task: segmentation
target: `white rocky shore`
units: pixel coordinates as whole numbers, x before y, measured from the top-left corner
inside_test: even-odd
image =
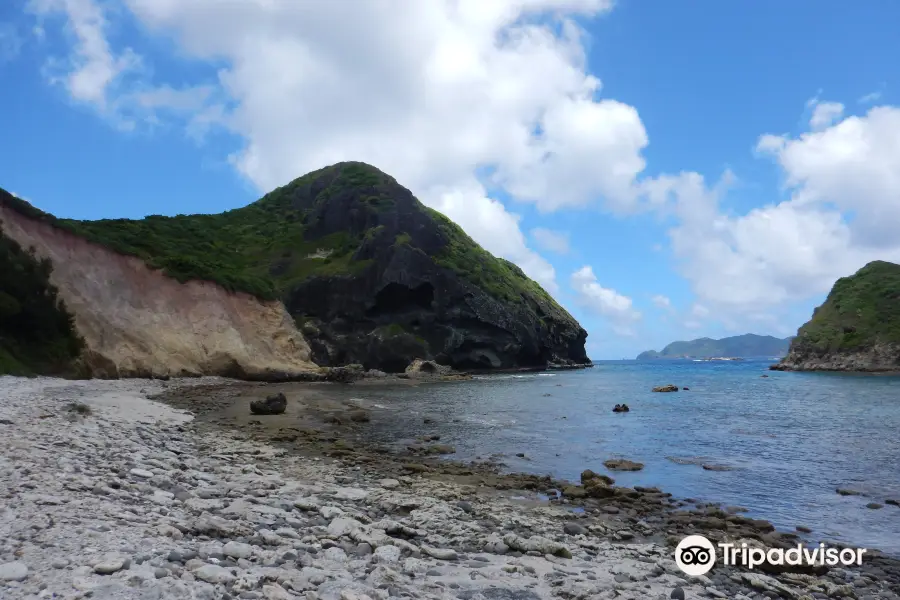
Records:
[[[192,385],[210,380],[165,383],[145,380],[82,381],[0,378],[0,598],[91,598],[96,600],[219,599],[239,598],[349,600],[408,598],[486,600],[527,600],[545,598],[663,599],[680,587],[686,598],[819,597],[761,574],[732,576],[746,593],[726,593],[707,577],[685,579],[665,546],[598,540],[563,507],[529,506],[511,499],[473,497],[463,486],[413,477],[376,481],[360,469],[286,455],[283,450],[236,440],[226,430],[215,436],[190,429],[191,416],[144,398],[167,385]],[[820,589],[825,597],[854,596],[836,585]]]

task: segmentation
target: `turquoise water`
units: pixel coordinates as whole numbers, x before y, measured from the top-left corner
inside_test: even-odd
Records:
[[[667,361],[663,362],[607,361],[589,370],[538,374],[486,376],[475,381],[400,389],[366,390],[365,397],[393,410],[378,429],[394,439],[432,432],[458,449],[454,458],[468,460],[501,452],[509,470],[548,474],[576,481],[585,467],[604,472],[603,460],[621,456],[646,464],[641,472],[613,474],[622,485],[656,485],[675,495],[747,507],[751,515],[767,519],[785,530],[802,524],[813,529],[816,539],[837,540],[900,555],[900,508],[890,505],[874,511],[865,504],[900,496],[900,377],[767,371],[773,360],[749,360],[740,362]],[[670,383],[691,388],[689,392],[651,393],[651,387]],[[628,414],[611,413],[613,405],[624,402],[632,409]],[[861,496],[840,496],[837,487],[860,491]],[[726,467],[731,470],[704,470],[702,464]],[[423,416],[435,417],[434,425],[423,425]]]

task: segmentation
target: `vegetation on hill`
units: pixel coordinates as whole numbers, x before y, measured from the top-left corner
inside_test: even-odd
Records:
[[[449,242],[443,250],[434,257],[438,264],[451,270],[498,299],[511,302],[521,302],[524,295],[539,305],[544,310],[555,317],[575,321],[537,282],[532,280],[516,265],[508,260],[496,258],[471,239],[458,225],[440,212],[425,207]]]
[[[649,351],[641,353],[636,359],[641,360],[657,358],[675,358],[692,357],[699,358],[722,357],[768,357],[786,354],[792,338],[781,339],[770,336],[762,336],[754,334],[744,334],[744,335],[728,337],[717,340],[709,338],[704,338],[688,341],[677,341],[669,344],[661,352]]]
[[[41,260],[2,233],[2,223],[0,223],[0,375],[20,375],[57,374],[66,371],[81,350],[82,341],[76,333],[72,316],[58,297],[56,288],[50,284],[49,279],[52,267],[49,261]]]
[[[322,236],[310,235],[311,219],[318,218],[328,200],[350,191],[367,212],[387,213],[395,209],[395,195],[399,187],[395,179],[364,163],[340,163],[302,176],[245,207],[217,214],[150,216],[139,220],[117,219],[86,221],[56,218],[11,195],[3,194],[6,203],[26,215],[45,221],[123,254],[140,257],[149,265],[180,281],[195,280],[213,281],[232,291],[246,292],[266,300],[279,299],[299,283],[314,276],[351,276],[365,270],[372,261],[355,256],[361,244],[378,233],[378,226],[360,232],[338,231]],[[498,299],[509,302],[529,300],[542,314],[577,323],[540,285],[530,279],[516,266],[485,251],[446,216],[415,201],[415,210],[424,211],[448,241],[433,259]],[[393,244],[412,244],[412,232],[404,232],[394,237]],[[319,190],[323,181],[329,183]]]
[[[811,320],[801,327],[795,342],[797,346],[821,352],[834,352],[868,347],[878,343],[900,343],[900,265],[883,261],[875,261],[868,264],[853,275],[839,279],[834,285],[825,302],[815,310]]]

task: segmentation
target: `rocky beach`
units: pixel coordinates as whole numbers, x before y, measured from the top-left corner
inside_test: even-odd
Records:
[[[672,549],[685,534],[702,534],[713,540],[773,547],[796,546],[799,534],[777,531],[767,522],[743,517],[740,509],[675,498],[655,488],[620,487],[609,477],[586,469],[580,484],[531,475],[503,474],[494,460],[465,464],[445,460],[453,451],[433,435],[411,431],[403,449],[371,443],[370,429],[378,426],[378,406],[334,397],[334,383],[279,384],[241,383],[218,379],[86,381],[1,378],[0,391],[0,598],[189,599],[282,599],[361,600],[393,597],[472,600],[704,598],[877,599],[900,598],[900,562],[870,549],[861,567],[782,570],[770,565],[751,570],[718,564],[706,576],[688,577],[676,567]],[[288,400],[284,414],[251,415],[250,403],[280,393]],[[382,380],[367,380],[355,386],[382,385]],[[409,379],[403,385],[429,385]]]

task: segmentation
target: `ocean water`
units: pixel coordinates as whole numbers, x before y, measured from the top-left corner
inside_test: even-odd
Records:
[[[834,540],[900,555],[900,508],[890,505],[875,511],[865,504],[900,498],[900,377],[817,373],[768,372],[772,359],[734,362],[667,361],[663,362],[605,361],[588,370],[518,375],[490,375],[468,382],[425,385],[414,388],[347,389],[348,396],[364,396],[390,410],[376,429],[387,443],[425,433],[435,433],[458,450],[451,458],[467,460],[501,453],[509,471],[547,474],[576,481],[587,467],[604,473],[603,460],[620,457],[645,463],[642,472],[612,474],[620,485],[655,485],[680,497],[747,507],[751,516],[771,520],[777,527],[791,530],[799,524],[814,529],[813,539]],[[673,393],[651,393],[651,387],[671,383],[691,389]],[[835,489],[848,488],[861,492],[860,496],[840,496]],[[627,402],[630,413],[612,413],[614,404]],[[704,470],[703,463],[729,470]],[[434,418],[434,424],[422,424],[425,416]]]

